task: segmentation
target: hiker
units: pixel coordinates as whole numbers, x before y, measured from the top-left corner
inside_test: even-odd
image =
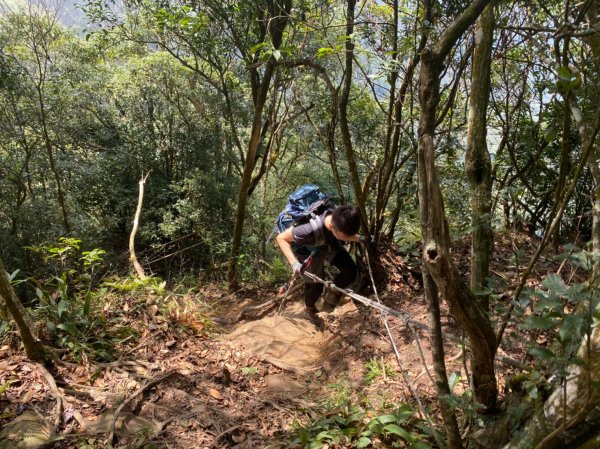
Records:
[[[348,205],[342,205],[332,210],[328,210],[308,223],[291,226],[277,236],[276,240],[281,250],[291,266],[295,276],[300,275],[303,268],[302,263],[312,256],[310,263],[305,270],[323,279],[324,275],[324,260],[337,267],[340,272],[333,279],[334,284],[341,289],[350,285],[355,279],[357,272],[356,264],[344,247],[342,242],[354,242],[365,241],[364,237],[358,235],[361,223],[360,211],[356,207]],[[321,319],[317,317],[318,310],[316,304],[323,291],[323,284],[307,280],[305,287],[305,313],[308,319],[319,328],[322,324]],[[341,298],[341,293],[336,291],[328,290],[324,296],[321,311],[330,312],[337,306]]]

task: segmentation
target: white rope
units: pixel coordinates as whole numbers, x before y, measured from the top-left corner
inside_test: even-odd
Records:
[[[405,370],[402,367],[399,352],[389,326],[388,320],[386,315],[382,315],[383,319],[390,343],[394,351],[395,357],[397,361],[400,372],[408,389],[417,402],[419,408],[422,415],[428,422],[433,432],[433,435],[437,443],[441,447],[443,447],[443,442],[438,434],[435,430],[433,422],[423,405],[419,395],[412,385]],[[435,384],[431,375],[429,372],[420,341],[416,332],[409,322],[409,314],[405,312],[406,318],[404,323],[414,336],[419,352],[421,360],[429,377],[433,384]],[[375,297],[378,303],[381,303],[378,294],[372,271],[368,249],[365,247],[365,253],[370,279]]]

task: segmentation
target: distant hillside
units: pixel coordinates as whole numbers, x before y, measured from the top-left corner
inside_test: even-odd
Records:
[[[85,27],[87,23],[87,20],[85,15],[78,5],[82,4],[84,0],[53,0],[43,1],[45,0],[31,2],[24,0],[4,0],[3,3],[11,10],[17,10],[20,8],[26,7],[28,3],[45,5],[49,10],[57,10],[59,13],[59,19],[62,24],[68,27],[73,27],[81,29]],[[7,8],[0,7],[0,15]]]

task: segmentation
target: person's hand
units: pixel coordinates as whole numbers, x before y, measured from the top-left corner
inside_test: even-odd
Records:
[[[359,242],[365,244],[371,243],[371,238],[369,236],[361,235],[359,237]]]
[[[292,270],[294,275],[300,275],[302,271],[302,265],[299,261],[295,261],[292,265]]]

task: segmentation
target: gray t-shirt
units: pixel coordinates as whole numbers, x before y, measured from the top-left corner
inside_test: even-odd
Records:
[[[317,239],[311,223],[307,223],[296,226],[292,230],[294,247],[298,248],[305,246],[315,246]],[[321,246],[339,245],[339,243],[331,231],[328,230],[324,225],[325,217],[332,212],[328,211],[320,216],[324,236],[325,244]]]

